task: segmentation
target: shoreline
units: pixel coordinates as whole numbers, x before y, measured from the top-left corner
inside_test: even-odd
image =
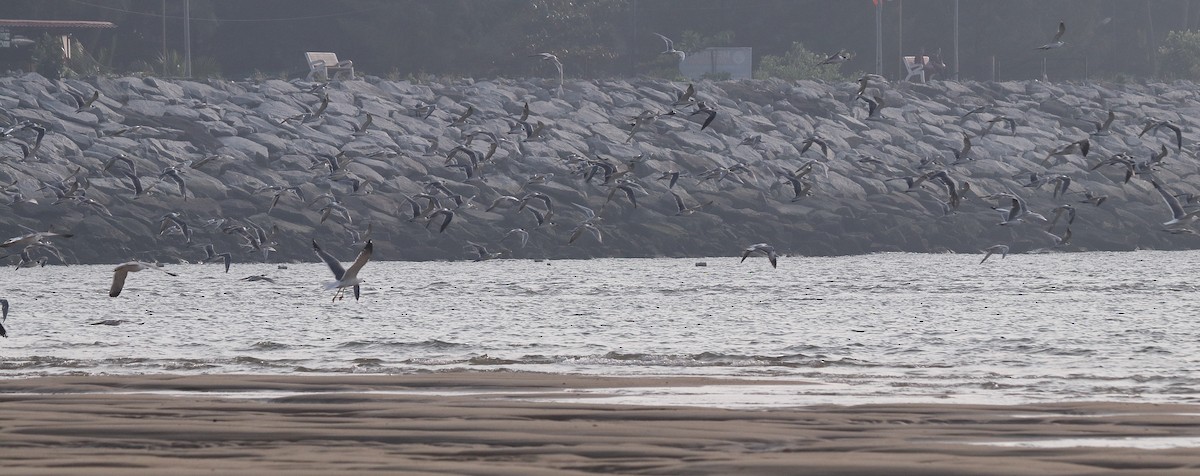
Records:
[[[450,372],[406,375],[227,375],[59,376],[0,380],[0,447],[6,448],[6,467],[22,474],[125,474],[198,473],[311,474],[383,472],[417,474],[921,474],[1093,474],[1116,470],[1154,471],[1158,474],[1186,474],[1200,467],[1200,405],[1092,402],[1009,405],[933,404],[820,405],[791,408],[732,409],[690,406],[625,405],[546,401],[537,397],[585,389],[675,387],[706,385],[805,385],[801,380],[751,380],[697,377],[601,377],[511,372]],[[231,398],[218,392],[276,392],[263,398]]]

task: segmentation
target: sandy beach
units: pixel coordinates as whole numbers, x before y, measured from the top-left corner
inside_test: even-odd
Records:
[[[453,372],[388,376],[273,376],[241,375],[63,376],[0,381],[0,449],[6,474],[298,474],[369,473],[529,475],[546,474],[1002,474],[1073,475],[1133,471],[1139,474],[1196,474],[1200,468],[1200,405],[1073,403],[1008,406],[933,404],[830,406],[744,410],[679,406],[635,406],[589,403],[606,389],[756,385],[805,385],[795,381],[694,378],[617,378],[506,372]]]

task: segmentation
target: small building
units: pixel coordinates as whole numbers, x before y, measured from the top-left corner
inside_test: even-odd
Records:
[[[680,62],[679,68],[682,75],[690,79],[695,80],[705,77],[716,79],[750,79],[752,75],[752,47],[710,47],[696,52],[689,53],[684,61]]]
[[[31,70],[32,47],[45,33],[57,39],[62,45],[64,59],[69,60],[75,48],[72,32],[84,29],[112,29],[117,27],[112,22],[100,21],[27,20],[19,19],[0,19],[0,70],[10,70],[14,69]]]

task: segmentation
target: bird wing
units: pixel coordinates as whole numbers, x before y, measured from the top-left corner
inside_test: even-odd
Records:
[[[364,247],[351,265],[346,271],[344,278],[354,278],[362,267],[367,263],[371,256],[373,251],[373,245],[371,240],[368,240]]]
[[[1158,180],[1151,179],[1151,183],[1160,194],[1167,205],[1171,210],[1174,219],[1181,219],[1186,216],[1186,214],[1178,200],[1157,181]]]
[[[1061,40],[1066,30],[1065,21],[1060,21],[1056,35],[1054,37],[1053,42],[1057,42]]]
[[[676,203],[679,212],[683,212],[686,208],[680,196],[674,192],[670,192],[674,199]]]
[[[314,252],[326,263],[337,280],[342,280],[346,272],[340,263],[331,255],[321,249],[315,240],[312,241]]]
[[[117,297],[122,291],[128,272],[124,265],[123,265],[116,268],[114,272],[113,279],[110,289],[109,296],[112,297]]]
[[[673,41],[667,37],[663,35],[658,33],[653,33],[657,36],[664,41],[665,44],[668,51],[673,50]]]
[[[10,305],[8,299],[0,299],[0,321],[6,320]]]

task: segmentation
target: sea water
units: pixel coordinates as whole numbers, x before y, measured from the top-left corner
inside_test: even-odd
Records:
[[[1076,400],[1200,402],[1200,252],[1088,252],[994,256],[981,265],[979,255],[893,253],[842,257],[781,257],[776,270],[764,259],[724,257],[693,259],[496,260],[484,262],[371,262],[362,270],[363,295],[335,301],[321,285],[332,277],[324,264],[235,264],[227,275],[219,264],[165,266],[177,277],[151,270],[130,274],[122,295],[108,298],[113,265],[54,266],[6,271],[0,295],[13,304],[6,325],[10,338],[0,340],[0,376],[240,373],[293,374],[382,374],[458,370],[539,372],[634,376],[686,375],[803,380],[814,384],[777,390],[736,391],[735,400],[759,393],[772,402],[827,403],[874,401],[963,401],[1004,403]],[[104,320],[124,320],[120,325],[91,325]],[[274,282],[241,279],[264,274]]]

